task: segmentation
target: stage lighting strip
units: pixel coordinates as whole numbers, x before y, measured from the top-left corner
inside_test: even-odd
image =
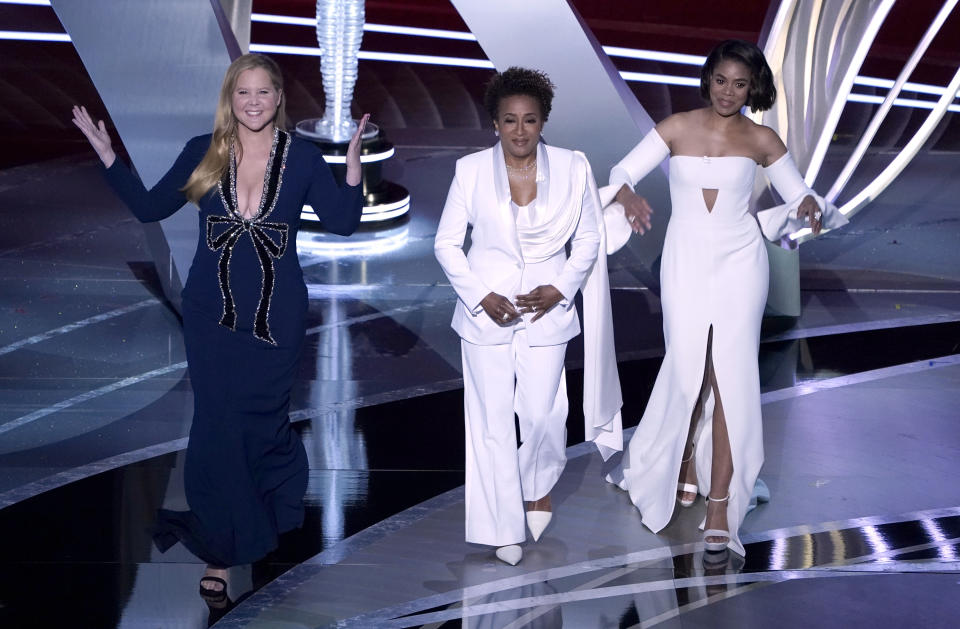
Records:
[[[392,146],[390,149],[379,153],[374,153],[362,155],[360,159],[361,163],[369,163],[386,160],[393,156],[395,154],[395,150]],[[324,155],[324,158],[327,163],[334,164],[346,164],[346,157],[338,155]]]
[[[360,51],[359,58],[368,60],[397,61],[493,69],[493,64],[487,60],[463,58]],[[656,61],[685,65],[702,66],[705,56],[608,46],[602,48],[609,56]],[[398,26],[366,23],[364,31],[467,41],[477,41],[473,33],[458,31]],[[621,71],[621,77],[627,81],[656,83],[696,87],[700,84],[699,77],[687,77],[639,72]],[[315,28],[316,19],[255,13],[250,16],[252,22],[287,24]],[[281,54],[298,54],[312,56],[320,56],[317,48],[256,44],[251,44],[251,51]],[[894,80],[867,77],[855,77],[854,85],[888,89],[894,85]],[[903,90],[940,96],[943,92],[943,87],[908,82],[904,85]],[[899,106],[929,109],[935,106],[934,102],[898,98],[893,104]],[[883,97],[861,94],[852,94],[848,101],[874,104],[883,102]],[[960,112],[960,105],[950,106],[949,111]]]
[[[372,206],[365,206],[361,218],[361,222],[376,222],[390,220],[403,215],[409,211],[410,203],[410,197],[408,196],[400,201]],[[301,220],[305,220],[313,222],[319,221],[311,205],[304,205],[301,214]]]
[[[358,59],[489,69],[495,68],[491,61],[483,59],[369,51],[360,50]],[[684,65],[699,66],[706,60],[704,56],[607,46],[603,46],[604,50],[609,56],[648,60]],[[364,31],[403,35],[474,41],[476,36],[466,32],[376,24],[364,24]],[[697,87],[700,78],[639,72],[621,71],[620,75],[626,81]],[[0,31],[0,40],[70,42],[70,36],[64,33],[53,33],[10,31]],[[249,51],[273,54],[287,54],[307,56],[320,56],[320,50],[315,47],[292,46],[252,43]],[[254,13],[250,16],[252,22],[273,23],[315,27],[316,19]],[[944,87],[909,82],[904,84],[902,90],[938,96],[943,95]],[[888,89],[894,85],[894,80],[857,76],[852,83],[859,86]],[[896,98],[894,106],[925,109],[932,109],[937,103],[918,99]],[[883,97],[874,95],[851,93],[847,102],[878,104],[883,102]],[[0,0],[0,4],[17,4],[49,6],[48,0]],[[948,106],[948,111],[960,114],[960,103]]]

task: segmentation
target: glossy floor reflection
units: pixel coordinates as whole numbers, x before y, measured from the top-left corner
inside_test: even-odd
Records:
[[[764,398],[766,462],[762,475],[773,495],[744,521],[746,556],[706,553],[696,527],[705,512],[702,499],[691,509],[681,511],[658,536],[641,527],[637,513],[623,492],[603,482],[599,457],[583,444],[570,448],[568,467],[552,493],[556,518],[538,543],[526,542],[523,561],[514,568],[496,560],[491,550],[462,542],[462,487],[366,530],[297,567],[263,589],[222,621],[221,626],[402,627],[447,627],[822,626],[951,627],[956,619],[952,593],[960,570],[960,506],[960,488],[942,481],[957,474],[960,442],[955,409],[960,401],[960,354],[770,391]],[[906,427],[905,416],[922,408],[923,418]],[[907,605],[903,601],[915,588],[927,588]]]
[[[637,514],[622,493],[601,481],[598,457],[582,445],[572,447],[570,463],[554,495],[558,518],[538,544],[529,546],[517,570],[498,563],[489,551],[462,542],[462,429],[459,424],[460,391],[443,392],[356,409],[347,425],[318,419],[297,423],[312,459],[305,527],[284,537],[279,550],[249,571],[232,576],[233,599],[267,586],[224,618],[218,626],[255,626],[310,617],[304,626],[325,627],[338,618],[349,626],[470,626],[593,627],[597,618],[620,619],[613,626],[630,626],[656,618],[688,620],[701,607],[763,586],[790,598],[794,580],[865,575],[867,562],[886,574],[958,570],[960,508],[919,517],[880,517],[911,506],[920,509],[960,503],[956,487],[942,492],[940,480],[955,475],[960,444],[953,410],[960,401],[960,358],[939,358],[960,334],[960,323],[898,330],[897,340],[886,330],[792,341],[792,350],[767,352],[766,362],[809,356],[796,386],[770,388],[764,393],[767,453],[763,476],[774,498],[747,518],[747,561],[731,555],[726,563],[705,564],[694,531],[703,504],[683,513],[659,538],[640,528]],[[203,566],[179,548],[161,556],[151,547],[148,532],[155,508],[180,501],[177,453],[98,474],[0,510],[0,555],[4,556],[2,626],[31,627],[65,626],[80,612],[96,627],[140,626],[154,618],[160,626],[204,626],[208,612],[194,591]],[[624,379],[646,384],[628,389],[627,409],[641,409],[659,361],[650,359],[623,363]],[[856,371],[865,364],[849,348],[884,342],[888,355],[875,371]],[[925,420],[908,432],[902,425],[904,412],[923,407]],[[38,591],[62,591],[62,605],[43,606]],[[572,408],[578,408],[577,373],[570,374]],[[827,598],[833,585],[800,585],[801,593],[824,587]],[[769,606],[765,594],[741,599]],[[878,471],[877,460],[898,462]]]

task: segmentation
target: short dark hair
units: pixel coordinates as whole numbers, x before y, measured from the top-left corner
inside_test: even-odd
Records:
[[[484,105],[492,120],[497,120],[500,102],[506,97],[518,95],[528,96],[539,102],[543,121],[547,120],[551,110],[555,87],[546,74],[540,71],[514,66],[501,73],[495,73],[487,85],[484,97]]]
[[[731,60],[744,64],[751,72],[751,83],[746,105],[753,111],[765,111],[771,108],[776,98],[776,90],[771,69],[767,63],[763,53],[755,44],[743,40],[731,39],[722,42],[715,47],[708,56],[701,70],[700,91],[702,98],[709,101],[711,78],[716,67],[722,60]]]

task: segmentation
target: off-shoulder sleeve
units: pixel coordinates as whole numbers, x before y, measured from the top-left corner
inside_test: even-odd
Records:
[[[670,155],[670,149],[656,130],[652,129],[627,155],[611,169],[608,182],[615,195],[622,185],[626,185],[632,189],[643,178],[665,159]],[[605,200],[602,194],[601,201]]]
[[[632,227],[626,218],[623,206],[614,199],[624,184],[632,190],[638,182],[670,155],[670,149],[656,130],[652,129],[626,156],[611,169],[608,185],[599,189],[599,198],[602,209],[602,219],[606,227],[606,254],[613,254],[626,244],[632,233]]]
[[[764,236],[771,241],[776,241],[807,226],[805,222],[797,217],[797,209],[805,196],[812,196],[822,211],[821,223],[824,229],[835,229],[849,223],[848,219],[833,205],[806,185],[789,151],[772,164],[764,168],[764,173],[785,203],[775,207],[758,211],[757,218]]]
[[[355,186],[346,184],[338,185],[320,151],[316,150],[311,159],[310,183],[306,195],[306,200],[312,207],[326,230],[339,235],[350,235],[356,230],[360,223],[363,207],[362,183]]]
[[[181,189],[186,183],[190,175],[202,159],[209,145],[209,136],[198,136],[189,141],[167,173],[149,190],[121,159],[117,158],[109,168],[104,169],[104,174],[108,183],[117,195],[141,222],[153,222],[167,218],[183,206],[187,200]]]

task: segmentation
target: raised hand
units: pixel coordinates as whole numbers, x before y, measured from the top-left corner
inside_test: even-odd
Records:
[[[517,296],[516,302],[520,309],[520,313],[535,313],[535,316],[531,319],[531,323],[535,322],[554,306],[563,299],[562,293],[552,285],[541,285],[526,294]]]
[[[348,146],[346,157],[346,169],[347,167],[346,180],[347,184],[353,186],[360,184],[362,178],[362,174],[360,156],[360,149],[365,126],[369,118],[370,114],[364,114],[358,123],[357,129]]]
[[[798,219],[809,218],[811,229],[814,234],[818,234],[822,228],[822,213],[814,197],[807,195],[801,202],[798,207],[797,214]]]
[[[116,157],[112,147],[112,142],[102,119],[96,125],[84,106],[73,106],[72,111],[73,117],[72,121],[84,134],[107,169],[112,165]]]
[[[650,216],[654,213],[652,209],[645,198],[639,196],[631,189],[624,185],[617,193],[615,200],[623,205],[625,215],[633,231],[642,235],[652,227]]]
[[[497,323],[502,326],[510,323],[520,315],[516,310],[511,302],[505,297],[491,291],[481,302],[482,309]]]

